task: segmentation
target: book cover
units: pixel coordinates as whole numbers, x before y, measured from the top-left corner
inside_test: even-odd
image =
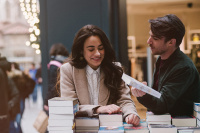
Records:
[[[71,106],[49,106],[49,113],[52,114],[75,114],[79,109],[79,107],[77,103],[76,105],[69,107]]]
[[[78,99],[77,98],[73,98],[61,97],[55,97],[48,100],[48,105],[51,106],[73,106],[77,104],[78,104]]]
[[[122,126],[100,126],[99,131],[98,133],[124,133],[124,127]]]
[[[124,127],[124,132],[127,133],[149,133],[148,126],[147,128],[147,123],[144,121],[140,121],[140,124],[137,126],[131,125],[133,124],[128,124],[125,122],[123,123]]]
[[[163,124],[150,124],[148,125],[150,133],[177,133],[177,127],[173,125]]]
[[[147,123],[149,121],[171,121],[171,115],[168,113],[160,115],[156,115],[152,112],[148,111],[146,113],[146,119]]]
[[[192,116],[175,116],[177,117],[172,117],[172,125],[174,125],[178,127],[180,126],[195,127],[197,123],[196,122],[196,118]]]

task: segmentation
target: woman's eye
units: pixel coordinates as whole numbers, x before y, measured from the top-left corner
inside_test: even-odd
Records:
[[[105,48],[103,47],[99,47],[99,50],[103,50]]]

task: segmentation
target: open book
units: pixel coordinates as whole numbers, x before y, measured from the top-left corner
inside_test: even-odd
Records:
[[[122,78],[126,84],[127,84],[140,90],[149,94],[158,98],[162,97],[161,96],[161,93],[160,93],[157,91],[147,86],[133,78],[123,73]]]

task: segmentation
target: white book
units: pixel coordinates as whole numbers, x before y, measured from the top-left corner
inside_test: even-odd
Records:
[[[193,110],[194,109],[196,111],[200,111],[200,103],[198,103],[194,102]]]
[[[112,121],[114,122],[100,122],[100,126],[123,126],[123,122],[118,122]]]
[[[161,93],[160,93],[157,91],[147,86],[133,78],[123,73],[122,78],[123,79],[125,83],[138,89],[151,95],[155,97],[160,98],[161,97]]]
[[[49,126],[47,127],[48,131],[62,131],[69,130],[73,130],[75,128],[72,126]],[[75,125],[75,124],[74,123],[74,125]]]
[[[74,126],[79,127],[98,127],[99,125],[99,119],[97,118],[83,117],[78,117],[74,119],[76,120],[75,121],[76,125]]]
[[[160,115],[156,115],[152,112],[151,111],[147,111],[146,114],[146,119],[147,123],[149,121],[171,121],[171,115],[168,113]]]
[[[78,104],[78,99],[76,98],[60,97],[55,97],[48,100],[48,106],[73,106],[77,104]]]
[[[123,121],[122,114],[99,114],[99,121],[102,122],[114,122],[112,121],[117,122],[122,122]]]
[[[71,107],[69,106],[49,106],[49,113],[52,114],[75,114],[79,109],[79,108],[78,104],[75,105]]]
[[[74,114],[53,114],[49,113],[49,119],[74,119]]]
[[[62,131],[49,131],[49,133],[74,133],[74,131],[72,130],[66,130]]]
[[[150,124],[148,125],[150,133],[177,133],[177,127],[173,126],[175,125],[161,124]]]
[[[181,116],[179,117],[172,117],[172,125],[175,125],[177,127],[187,126],[188,127],[196,127],[197,122],[196,124],[196,118],[191,116]]]
[[[147,121],[148,124],[166,124],[171,125],[171,121]]]
[[[72,127],[74,124],[74,120],[48,120],[48,126],[67,126]]]

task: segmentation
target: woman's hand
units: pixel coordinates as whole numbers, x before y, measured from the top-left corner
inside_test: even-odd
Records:
[[[129,114],[125,119],[126,123],[135,125],[135,126],[139,125],[140,121],[140,119],[137,115],[133,114]]]
[[[133,96],[137,97],[141,97],[145,95],[146,93],[140,90],[139,90],[136,88],[131,87],[131,91]],[[147,85],[147,82],[141,82],[145,85]]]
[[[115,105],[116,104],[110,104],[112,105],[100,106],[101,107],[97,108],[96,113],[99,113],[97,114],[102,113],[106,113],[110,114],[117,113],[121,113],[122,112],[119,106]]]

